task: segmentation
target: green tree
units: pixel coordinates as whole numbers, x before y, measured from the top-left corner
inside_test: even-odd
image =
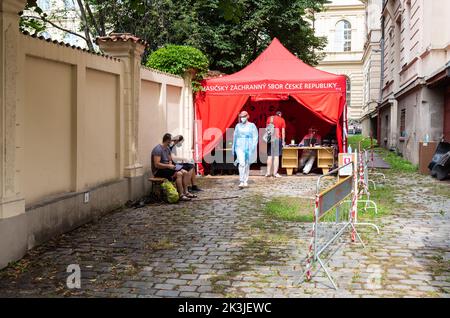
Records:
[[[308,64],[316,65],[322,56],[320,52],[326,43],[326,39],[316,37],[311,22],[313,12],[320,12],[327,0],[76,0],[79,6],[83,24],[79,29],[84,30],[86,42],[90,42],[89,33],[93,37],[106,35],[111,32],[127,32],[139,36],[150,44],[146,54],[156,50],[167,44],[186,45],[197,48],[206,54],[210,62],[210,68],[227,73],[238,71],[258,56],[268,45],[275,36],[292,52]]]
[[[312,20],[312,13],[321,11],[327,0],[186,0],[179,3],[180,14],[174,24],[173,43],[184,43],[198,48],[207,54],[212,68],[228,73],[237,71],[256,58],[268,45],[274,37],[278,38],[287,48],[307,63],[314,65],[321,59],[322,55],[318,53],[326,45],[326,40],[315,36],[313,27],[308,19]]]

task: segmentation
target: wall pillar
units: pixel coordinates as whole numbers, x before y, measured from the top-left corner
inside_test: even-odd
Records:
[[[140,72],[141,64],[141,58],[147,45],[146,42],[128,33],[113,33],[108,36],[97,38],[97,43],[106,54],[121,59],[124,65],[123,95],[124,105],[123,104],[124,116],[125,146],[124,171],[124,177],[137,177],[143,175],[143,165],[138,162],[138,116],[141,82]]]
[[[183,144],[183,158],[193,159],[194,132],[193,128],[194,126],[194,106],[192,84],[192,80],[195,75],[195,71],[190,70],[183,75],[184,82],[183,95],[183,134],[185,140]]]
[[[20,168],[18,164],[18,138],[20,126],[17,121],[18,106],[20,102],[19,92],[21,83],[18,79],[19,73],[24,71],[20,69],[20,45],[19,19],[18,12],[24,9],[26,0],[0,0],[0,139],[0,215],[0,268],[4,267],[8,262],[19,258],[26,252],[27,244],[27,228],[25,216],[25,201],[19,188],[19,178]]]
[[[389,101],[391,105],[390,110],[390,135],[388,136],[389,140],[389,148],[397,148],[398,146],[398,133],[399,129],[398,116],[398,100],[394,99],[389,100]]]
[[[0,5],[0,81],[1,85],[0,96],[0,134],[1,138],[0,165],[1,178],[0,179],[0,218],[6,218],[16,216],[24,212],[24,200],[21,195],[18,185],[18,169],[16,152],[17,150],[17,129],[18,129],[16,117],[18,101],[18,86],[19,84],[17,78],[19,72],[18,68],[19,64],[19,19],[18,12],[24,8],[26,0],[1,0]]]

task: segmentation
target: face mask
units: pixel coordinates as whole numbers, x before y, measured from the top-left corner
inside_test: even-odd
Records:
[[[177,142],[176,147],[180,148],[178,147],[182,147],[182,143],[178,143]]]
[[[247,118],[246,117],[242,117],[241,120],[241,122],[245,124],[247,122]]]
[[[170,148],[174,146],[174,142],[171,142],[169,145]]]

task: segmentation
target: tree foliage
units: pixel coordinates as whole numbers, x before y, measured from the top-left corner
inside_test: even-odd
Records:
[[[168,44],[185,45],[195,47],[206,54],[213,69],[228,73],[237,71],[253,60],[264,50],[274,37],[278,38],[287,48],[307,63],[314,65],[322,58],[320,52],[324,47],[326,40],[315,36],[311,23],[312,13],[321,11],[328,0],[76,0],[84,10],[82,17],[84,30],[89,32],[93,38],[113,32],[125,32],[134,34],[147,41],[150,45],[146,55]]]
[[[325,46],[325,40],[314,35],[314,31],[311,25],[306,19],[308,15],[307,10],[320,11],[326,1],[292,0],[186,0],[182,6],[186,8],[177,21],[179,32],[175,33],[174,43],[182,42],[198,48],[207,53],[213,68],[224,72],[234,72],[240,69],[256,58],[268,45],[274,37],[278,38],[286,47],[304,61],[311,64],[317,64],[321,56],[316,53]]]
[[[194,91],[198,91],[200,88],[200,82],[208,71],[208,59],[201,51],[193,47],[176,45],[166,45],[166,46],[153,52],[149,57],[146,63],[146,66],[173,74],[182,76],[187,72],[191,70],[195,73],[193,80],[193,87]]]

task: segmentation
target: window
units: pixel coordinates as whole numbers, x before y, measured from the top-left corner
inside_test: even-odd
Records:
[[[347,52],[351,51],[351,25],[348,21],[344,20],[340,20],[336,25],[335,38],[335,50],[338,52]]]
[[[400,137],[406,137],[406,109],[402,109],[400,115]]]

